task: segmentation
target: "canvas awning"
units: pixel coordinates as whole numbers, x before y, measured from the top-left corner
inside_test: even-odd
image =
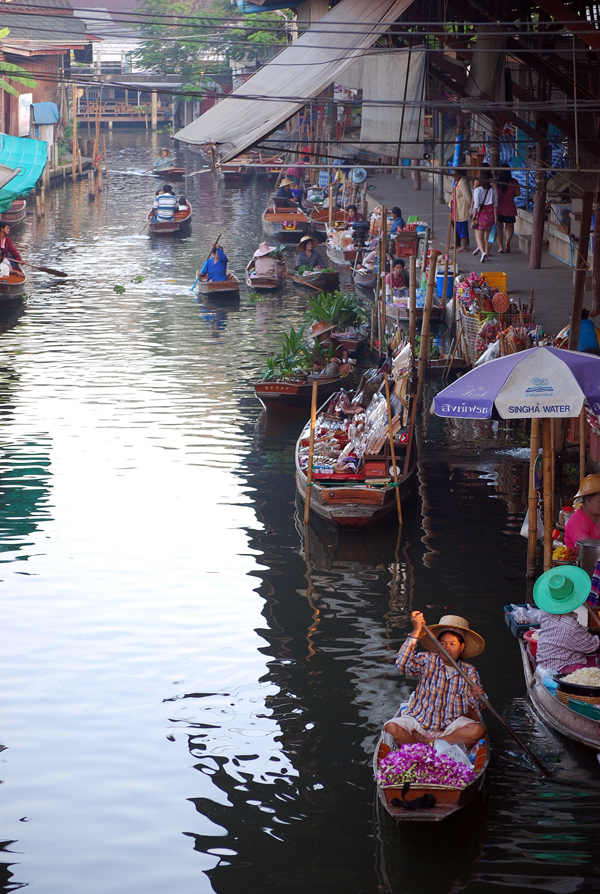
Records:
[[[18,172],[14,178],[0,189],[0,212],[6,211],[15,199],[25,196],[35,187],[42,174],[47,161],[47,142],[40,140],[14,137],[4,134],[0,134],[0,172],[3,166]]]
[[[378,37],[412,4],[411,0],[343,0],[326,15],[243,84],[192,123],[175,134],[175,139],[195,145],[214,144],[221,163],[234,158],[273,131],[314,97],[377,41]]]
[[[363,104],[360,140],[364,141],[369,152],[383,156],[415,158],[420,158],[422,154],[423,130],[423,113],[421,102],[424,96],[426,50],[422,47],[366,56],[363,65]]]

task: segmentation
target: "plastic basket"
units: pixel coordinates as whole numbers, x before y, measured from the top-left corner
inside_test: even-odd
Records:
[[[394,257],[404,258],[407,257],[417,256],[418,250],[418,246],[417,242],[399,242],[393,244]]]
[[[517,624],[511,614],[512,609],[512,605],[504,605],[505,622],[511,631],[516,638],[522,638],[525,632],[531,629],[539,629],[540,625],[531,623],[521,624]],[[519,604],[519,607],[526,609],[532,607],[528,604]]]
[[[507,292],[507,274],[502,272],[490,271],[491,272],[486,271],[481,274],[486,283],[492,288],[498,288],[500,292]]]

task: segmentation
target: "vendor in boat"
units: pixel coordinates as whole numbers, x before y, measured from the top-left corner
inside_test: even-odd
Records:
[[[347,225],[357,222],[364,221],[364,216],[358,210],[356,205],[349,205],[347,209],[346,222]]]
[[[309,162],[311,158],[307,155],[303,155],[301,161],[297,162],[286,169],[285,176],[292,181],[299,188],[304,188],[304,183],[306,172],[305,167]]]
[[[199,274],[199,278],[203,281],[214,282],[223,282],[227,280],[227,266],[228,260],[222,248],[215,243],[213,243],[211,254],[204,264]]]
[[[269,246],[266,242],[262,242],[254,253],[253,257],[255,258],[254,270],[257,275],[274,277],[278,276],[280,272],[280,265],[277,259],[272,256],[272,252],[276,251],[276,248]]]
[[[278,190],[276,194],[276,199],[278,200],[283,199],[296,204],[291,188],[295,184],[292,180],[288,178],[284,178],[281,182]]]
[[[558,672],[569,673],[581,667],[600,667],[600,640],[579,623],[576,611],[587,599],[590,593],[590,578],[585,570],[576,566],[566,565],[551,569],[539,577],[534,586],[533,593],[534,601],[542,613],[536,653],[536,661],[539,666]]]
[[[439,623],[430,627],[445,651],[460,664],[463,671],[473,682],[472,688],[445,657],[441,657],[427,636],[422,643],[431,653],[416,653],[416,645],[422,634],[425,621],[422,612],[414,611],[411,615],[412,631],[399,651],[395,666],[405,675],[419,677],[417,687],[399,713],[385,724],[385,729],[399,746],[414,743],[431,744],[438,739],[451,743],[463,743],[468,749],[486,734],[482,723],[468,715],[477,713],[480,704],[477,696],[484,694],[476,668],[463,660],[480,654],[485,646],[483,638],[471,630],[467,621],[461,617],[452,615],[442,617]]]
[[[582,506],[576,510],[566,524],[564,541],[566,547],[575,548],[578,540],[600,539],[600,474],[591,474],[580,480],[579,490],[574,499],[582,499]]]
[[[21,256],[15,247],[10,237],[10,223],[4,221],[0,221],[0,248],[4,250],[6,256],[13,267],[18,269],[18,265],[23,261]]]
[[[301,238],[298,247],[299,251],[296,260],[296,269],[302,266],[312,268],[321,268],[325,266],[319,253],[315,248],[315,241],[309,236],[305,236]]]
[[[153,165],[153,169],[158,171],[162,169],[166,169],[172,167],[172,163],[171,154],[170,150],[166,148],[161,148],[159,157],[156,160]]]
[[[408,273],[405,269],[405,262],[399,258],[394,261],[393,271],[386,275],[386,287],[393,289],[403,289],[408,288]]]
[[[175,211],[178,210],[179,204],[178,200],[174,194],[172,188],[168,183],[162,186],[162,192],[155,196],[155,200],[153,204],[154,214],[151,221],[162,222],[173,221]]]

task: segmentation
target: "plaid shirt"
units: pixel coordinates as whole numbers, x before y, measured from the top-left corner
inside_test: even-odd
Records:
[[[419,680],[416,690],[412,693],[407,706],[400,712],[416,719],[424,730],[443,730],[458,717],[466,715],[471,707],[478,707],[479,703],[469,686],[456,671],[450,677],[446,672],[446,666],[438,655],[428,652],[415,654],[416,640],[409,637],[399,650],[396,665],[400,672],[408,676],[418,676]],[[461,669],[472,679],[475,684],[480,685],[479,674],[471,664],[460,661]]]
[[[550,614],[542,611],[540,630],[536,654],[536,660],[538,664],[549,669],[558,671],[565,666],[585,663],[589,655],[597,651],[600,644],[599,638],[591,634],[578,622],[576,612],[564,614]]]

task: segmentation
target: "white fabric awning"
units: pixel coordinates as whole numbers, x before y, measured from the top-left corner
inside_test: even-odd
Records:
[[[423,110],[421,105],[424,95],[426,50],[422,47],[366,56],[363,65],[363,107],[360,139],[365,142],[365,149],[374,154],[403,158],[420,158],[422,154],[423,130]]]
[[[327,86],[356,59],[411,5],[412,0],[342,0],[324,17],[238,88],[193,122],[175,134],[175,139],[197,145],[214,144],[221,162],[232,159],[273,131]]]

